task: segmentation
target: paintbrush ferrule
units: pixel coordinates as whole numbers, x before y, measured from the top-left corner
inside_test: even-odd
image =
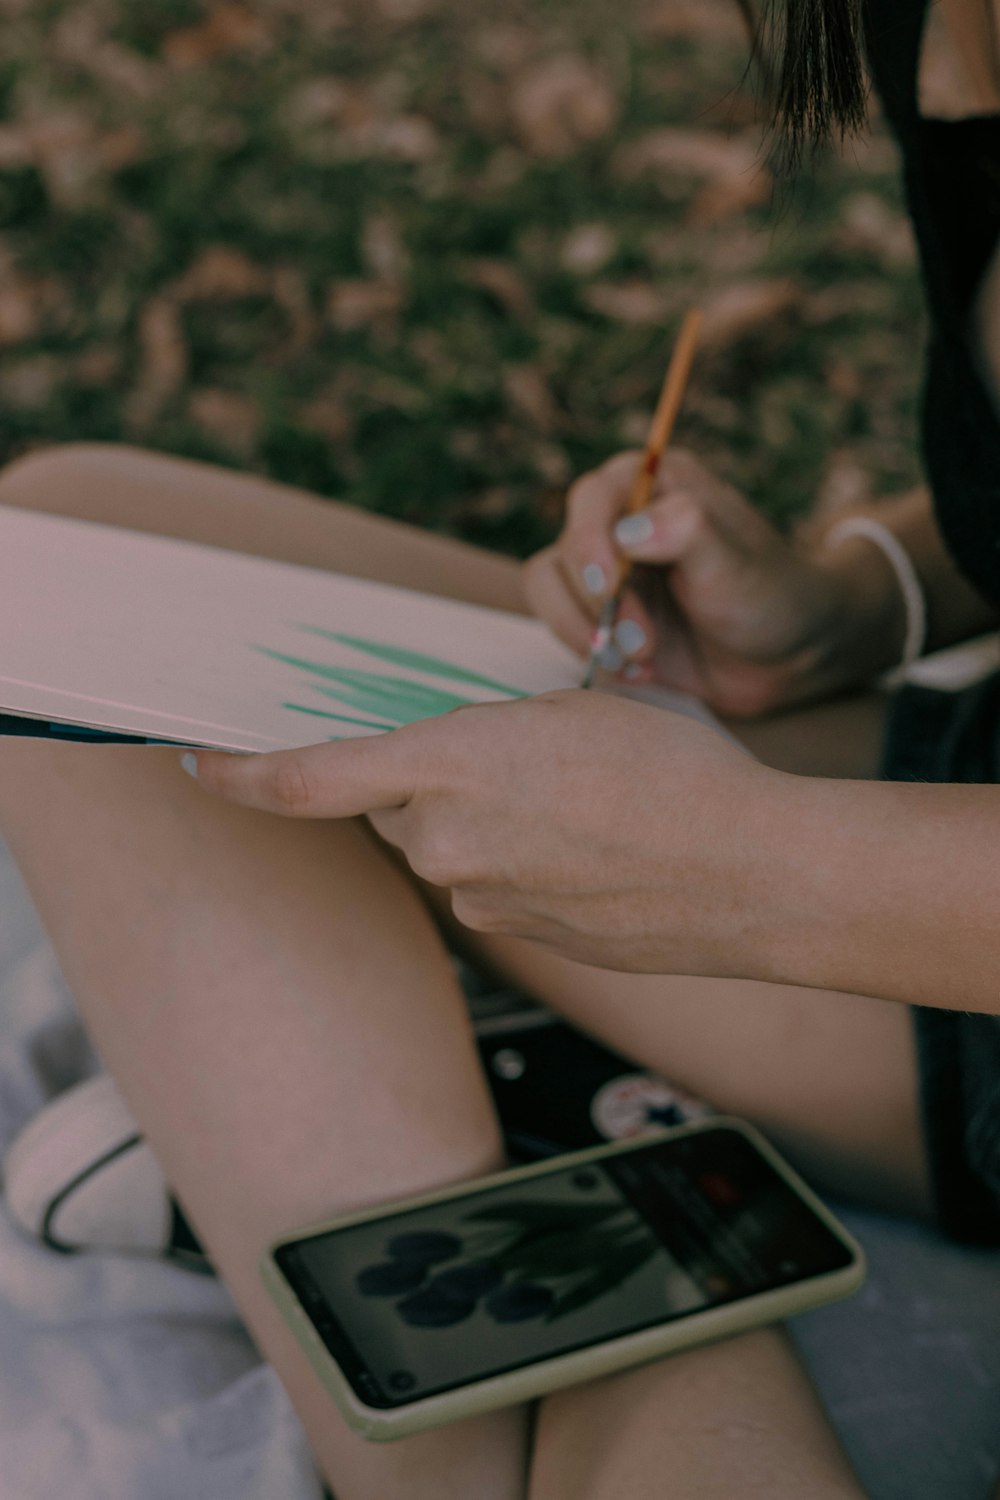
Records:
[[[591,653],[586,673],[581,686],[586,689],[592,686],[598,668],[614,671],[622,665],[623,659],[614,642],[613,635],[620,597],[616,594],[608,598],[602,607],[591,643]]]

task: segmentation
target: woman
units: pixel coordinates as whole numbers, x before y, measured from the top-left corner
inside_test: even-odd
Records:
[[[720,1106],[757,1120],[821,1186],[942,1221],[961,1235],[998,1237],[996,830],[996,743],[996,681],[945,701],[906,690],[891,710],[863,685],[918,647],[920,584],[933,648],[998,623],[995,505],[1000,456],[991,259],[1000,213],[989,194],[996,120],[925,118],[916,89],[924,5],[914,0],[870,0],[867,21],[872,64],[902,143],[934,321],[926,444],[939,519],[924,498],[877,509],[910,561],[871,528],[797,550],[688,454],[669,456],[648,514],[616,529],[636,459],[620,457],[574,486],[565,533],[521,575],[513,563],[256,481],[126,450],[72,448],[26,459],[3,476],[0,499],[356,573],[515,610],[529,604],[583,654],[619,550],[649,566],[625,607],[631,668],[698,692],[738,726],[756,761],[695,724],[599,694],[570,693],[472,710],[374,740],[252,758],[199,755],[193,782],[171,750],[0,743],[0,828],[27,879],[85,1019],[260,1345],[283,1379],[338,1500],[504,1500],[692,1495],[847,1496],[862,1492],[780,1333],[766,1330],[548,1398],[533,1417],[514,1409],[380,1449],[346,1431],[260,1290],[254,1265],[267,1241],[332,1210],[388,1200],[497,1167],[502,1149],[442,936],[446,929],[482,962],[625,1052]],[[792,3],[781,87],[793,130],[854,119],[860,103],[853,2]],[[945,43],[958,115],[975,93],[973,114],[998,110],[992,0],[963,0]],[[883,740],[885,774],[915,783],[872,782]]]

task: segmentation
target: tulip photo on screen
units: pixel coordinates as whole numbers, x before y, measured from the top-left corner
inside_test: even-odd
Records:
[[[614,1290],[657,1254],[659,1242],[626,1205],[514,1201],[475,1210],[464,1216],[465,1234],[428,1230],[394,1237],[385,1243],[386,1260],[363,1267],[356,1277],[357,1290],[366,1297],[399,1297],[395,1310],[404,1323],[421,1327],[450,1327],[470,1317],[478,1306],[499,1325],[539,1319],[552,1323]]]

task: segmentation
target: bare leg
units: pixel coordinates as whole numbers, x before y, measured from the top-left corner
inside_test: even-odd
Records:
[[[867,997],[745,981],[677,976],[626,975],[577,965],[516,940],[475,935],[464,944],[471,955],[624,1054],[723,1109],[755,1120],[806,1174],[822,1188],[880,1208],[926,1217],[931,1213],[931,1199],[920,1123],[911,1017],[904,1006]]]
[[[763,1329],[626,1373],[561,1392],[546,1400],[540,1409],[529,1500],[711,1500],[766,1496],[768,1500],[855,1500],[863,1494],[782,1331]]]
[[[0,504],[68,515],[160,535],[178,537],[239,552],[352,573],[372,579],[525,613],[517,563],[474,547],[268,481],[197,462],[167,457],[120,445],[78,444],[50,449],[13,463],[0,475]]]
[[[196,788],[180,787],[172,752],[119,750],[1,744],[0,821],[30,882],[99,1046],[113,1067],[264,1348],[281,1372],[340,1496],[516,1494],[521,1461],[512,1430],[514,1415],[382,1451],[365,1448],[345,1436],[257,1290],[252,1264],[268,1236],[329,1209],[476,1172],[495,1158],[498,1147],[455,992],[432,931],[396,874],[352,826],[307,830],[230,807],[207,818]],[[520,597],[515,566],[257,481],[130,452],[66,450],[13,467],[0,486],[0,501],[71,513],[342,569],[517,608]],[[744,1059],[723,1035],[710,1036],[701,1053],[722,1056],[710,1095],[728,1106],[727,1087],[741,1078],[753,1104]],[[758,1005],[754,987],[734,985],[724,1003],[747,1010],[778,1052],[789,1040],[786,1015]],[[665,1070],[690,1083],[670,1061],[673,1039],[699,1021],[700,1001],[682,1026],[665,1028],[662,993],[653,1033],[631,1050],[641,1058],[661,1035]],[[895,1034],[876,1029],[858,1050],[914,1083]],[[536,992],[574,1014],[575,967],[537,974]],[[384,1128],[357,1129],[358,1110],[376,1094],[387,1101]],[[638,995],[624,990],[610,1006],[603,990],[612,1042]],[[276,997],[294,1002],[285,1028],[275,1027]],[[365,1084],[356,1094],[339,1086],[346,1070]],[[802,1059],[769,1078],[780,1089]],[[858,1002],[859,1037],[873,1002]],[[104,849],[97,879],[88,847]],[[128,953],[120,952],[122,925],[132,926]],[[853,1064],[822,1058],[827,1073]],[[385,1016],[374,1049],[372,1017]],[[415,1046],[409,1028],[421,1017]]]
[[[524,1492],[524,1412],[516,1409],[390,1446],[370,1445],[348,1433],[263,1292],[255,1267],[261,1253],[277,1235],[336,1211],[480,1174],[502,1162],[501,1142],[477,1062],[463,1001],[435,927],[415,890],[359,824],[293,826],[280,819],[210,803],[180,770],[173,750],[0,740],[0,828],[23,872],[94,1041],[118,1080],[263,1351],[281,1375],[338,1499],[512,1500]],[[193,475],[151,459],[150,487],[110,450],[108,468],[44,459],[16,466],[0,485],[0,496],[111,520],[93,501],[106,502],[120,522],[171,518],[170,499],[198,493],[210,522],[213,504]],[[268,514],[278,538],[283,517],[294,532],[294,505]],[[316,560],[316,542],[307,532],[301,548]],[[173,489],[158,487],[165,469],[173,473]]]
[[[0,827],[21,867],[93,1039],[124,1091],[254,1335],[288,1390],[338,1500],[387,1500],[400,1495],[438,1500],[516,1500],[524,1471],[522,1413],[515,1410],[387,1447],[368,1444],[348,1433],[263,1292],[255,1268],[260,1255],[276,1236],[341,1209],[394,1198],[496,1168],[503,1157],[457,987],[435,929],[414,889],[357,824],[312,828],[233,808],[212,805],[180,771],[174,751],[131,747],[93,747],[14,740],[0,744]]]

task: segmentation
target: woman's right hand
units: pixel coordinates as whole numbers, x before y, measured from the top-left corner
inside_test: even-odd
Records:
[[[737,490],[712,474],[691,452],[672,448],[662,459],[649,508],[635,516],[623,518],[641,454],[622,453],[579,480],[569,492],[566,527],[556,541],[525,564],[525,590],[530,607],[574,651],[587,658],[600,607],[613,587],[620,558],[635,563],[622,598],[615,636],[630,680],[661,683],[701,698],[723,715],[748,718],[855,684],[892,663],[905,623],[894,577],[878,551],[861,538],[811,558],[785,538]]]

